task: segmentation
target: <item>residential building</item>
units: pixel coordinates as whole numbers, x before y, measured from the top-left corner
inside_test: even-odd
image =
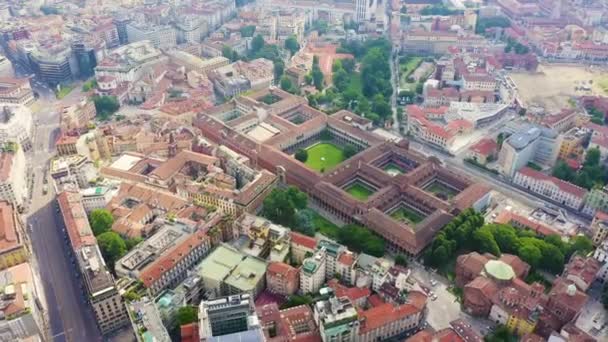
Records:
[[[327,258],[326,250],[322,248],[313,255],[303,260],[300,270],[300,292],[306,294],[313,294],[318,292],[325,282],[326,278]]]
[[[238,241],[239,249],[246,254],[264,259],[268,259],[272,262],[285,262],[289,253],[290,229],[273,223],[269,220],[264,218],[247,213],[243,213],[234,223],[235,228],[238,229],[241,235]]]
[[[601,212],[608,213],[608,186],[601,188],[593,188],[588,192],[585,200],[585,204],[582,210],[583,213],[591,217],[593,217],[597,212]]]
[[[574,127],[565,133],[562,139],[558,157],[559,159],[566,160],[574,158],[576,159],[582,156],[583,148],[582,149],[583,142],[588,133],[586,130],[576,127]]]
[[[74,258],[83,283],[83,288],[86,292],[88,300],[93,309],[101,334],[106,335],[121,328],[129,323],[129,318],[122,297],[115,286],[113,277],[107,269],[96,240],[90,227],[86,213],[81,203],[81,195],[76,192],[65,191],[56,196],[63,221],[63,226],[67,240],[70,244],[70,253]]]
[[[299,288],[299,273],[297,269],[287,264],[280,262],[271,262],[268,266],[266,274],[266,287],[269,291],[286,297],[295,294]]]
[[[573,184],[532,169],[528,167],[524,167],[515,174],[513,180],[514,184],[524,188],[549,199],[553,201],[577,211],[582,208],[587,192],[587,190]]]
[[[497,83],[495,78],[487,74],[483,75],[476,75],[471,74],[467,75],[463,75],[462,79],[463,83],[463,89],[466,91],[483,91],[494,92],[497,88]]]
[[[0,310],[3,318],[0,321],[0,335],[4,341],[42,341],[47,337],[44,321],[43,314],[40,310],[38,303],[40,299],[36,291],[34,280],[33,270],[29,263],[22,263],[0,271],[0,286],[3,290],[0,296],[0,303],[2,303]]]
[[[498,163],[501,173],[510,178],[514,177],[517,171],[532,161],[542,165],[553,166],[559,154],[560,142],[560,137],[554,132],[546,128],[533,126],[521,131],[519,131],[512,135],[503,142],[502,147],[499,153]]]
[[[177,45],[177,33],[174,27],[169,25],[155,25],[147,23],[143,24],[135,22],[131,22],[126,25],[126,29],[129,43],[144,41],[149,41],[157,48],[170,48]]]
[[[479,141],[471,146],[468,153],[469,157],[472,158],[481,164],[485,164],[492,161],[496,160],[498,152],[498,146],[496,142],[492,139],[488,138],[484,138]]]
[[[325,279],[331,279],[335,276],[336,272],[336,267],[338,259],[342,253],[346,251],[346,247],[337,243],[327,240],[320,240],[317,245],[317,251],[324,251],[325,255]]]
[[[0,104],[0,144],[5,144],[10,142],[19,144],[21,149],[28,151],[32,148],[32,133],[34,125],[31,110],[22,105],[18,105]]]
[[[159,313],[153,301],[152,301],[147,297],[143,297],[141,300],[129,302],[129,310],[133,313],[130,315],[131,323],[136,334],[137,342],[143,342],[152,340],[156,342],[170,342],[171,340],[168,332],[163,323]]]
[[[601,244],[599,244],[593,253],[593,257],[599,262],[600,266],[599,270],[597,273],[597,278],[600,282],[605,283],[608,281],[608,240],[604,240]]]
[[[313,312],[309,305],[302,305],[281,310],[275,302],[256,307],[256,311],[262,325],[266,341],[271,342],[291,341],[298,342],[320,342],[322,341],[317,327],[315,323]]]
[[[217,298],[223,296],[244,293],[249,293],[254,299],[265,287],[265,276],[267,265],[265,261],[242,253],[229,245],[223,244],[219,244],[197,267],[197,271],[202,280],[204,288],[207,298]]]
[[[317,301],[314,305],[314,317],[320,333],[323,342],[353,342],[358,341],[360,325],[358,318],[358,314],[356,309],[350,300],[346,297],[339,298],[334,296],[326,300]]]
[[[90,100],[85,97],[77,103],[64,107],[60,115],[60,126],[63,133],[70,132],[81,132],[88,128],[88,124],[94,119],[97,114],[94,101]]]
[[[4,200],[9,202],[18,208],[22,208],[23,205],[28,196],[27,178],[23,176],[27,174],[27,173],[25,156],[23,150],[17,147],[14,152],[0,152],[0,200]]]
[[[201,302],[199,308],[199,334],[201,341],[215,341],[212,337],[217,337],[229,335],[250,330],[256,330],[260,328],[258,319],[255,313],[253,298],[248,294],[240,294]]]
[[[290,242],[291,256],[291,261],[298,264],[302,264],[304,260],[308,255],[312,255],[315,251],[317,246],[317,242],[315,238],[307,236],[297,232],[291,231],[290,234],[291,238]]]
[[[357,341],[366,342],[372,342],[380,340],[386,340],[393,337],[398,336],[410,331],[414,331],[420,326],[424,319],[424,313],[426,306],[427,296],[418,291],[411,291],[408,295],[407,302],[399,305],[394,305],[391,303],[386,303],[378,305],[361,312],[359,315],[359,328]]]
[[[11,203],[4,201],[0,202],[0,270],[2,270],[22,263],[27,262],[29,255],[24,238],[25,236],[25,232],[22,227],[18,214]]]
[[[595,280],[600,269],[600,263],[592,257],[585,257],[575,254],[571,258],[565,267],[562,276],[565,279],[572,282],[581,291],[586,293]]]
[[[590,228],[592,235],[592,240],[594,245],[598,246],[603,243],[603,241],[607,240],[608,236],[608,213],[602,211],[598,211],[595,215],[591,224]]]
[[[208,254],[211,248],[211,241],[204,232],[204,229],[199,230],[193,225],[178,221],[174,222],[164,222],[156,232],[116,262],[115,269],[117,275],[139,280],[154,296],[165,289],[175,287],[185,279],[188,271]],[[209,222],[213,219],[212,213],[204,218]]]
[[[31,87],[29,78],[0,77],[0,103],[7,103],[25,105],[31,105],[35,100],[34,94]],[[0,55],[0,59],[5,58]]]

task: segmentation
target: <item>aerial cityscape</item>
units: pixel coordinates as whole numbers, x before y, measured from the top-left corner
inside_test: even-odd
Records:
[[[0,341],[49,342],[238,342],[608,342],[608,0],[0,0]]]

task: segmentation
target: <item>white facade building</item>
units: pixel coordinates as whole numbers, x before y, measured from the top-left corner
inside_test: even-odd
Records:
[[[304,260],[300,272],[300,291],[305,294],[318,292],[324,283],[326,274],[326,263],[327,255],[324,248],[322,248],[311,257]]]
[[[31,138],[33,123],[31,111],[26,107],[22,105],[18,105],[0,104],[0,144],[5,144],[8,142],[13,142],[19,144],[21,148],[27,151],[31,148]]]
[[[26,198],[28,197],[28,191],[26,179],[26,162],[24,153],[21,148],[17,148],[15,152],[4,152],[0,154],[0,199],[10,202],[17,207],[22,207]]]
[[[514,183],[535,193],[539,194],[556,202],[576,210],[580,210],[583,204],[587,190],[570,183],[551,176],[549,176],[525,166],[524,168],[517,172],[513,180]]]

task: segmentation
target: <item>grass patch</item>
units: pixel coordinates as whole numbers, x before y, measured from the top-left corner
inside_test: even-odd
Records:
[[[346,92],[353,91],[357,93],[358,94],[362,94],[362,81],[360,73],[354,72],[352,72],[350,80],[349,85],[346,91]]]
[[[408,80],[409,77],[423,61],[423,57],[407,57],[404,61],[399,63],[400,81],[400,88],[403,90],[407,90],[414,91],[416,86],[416,82],[412,82]]]
[[[357,181],[346,187],[345,191],[352,195],[354,197],[359,200],[364,201],[375,192],[363,183]]]
[[[600,87],[604,92],[604,93],[608,95],[608,77],[603,77],[598,81],[597,82]]]
[[[322,142],[312,146],[307,149],[308,154],[308,158],[305,164],[309,167],[317,171],[323,172],[328,169],[332,168],[340,163],[345,159],[342,148],[330,142]]]
[[[65,97],[73,90],[73,86],[64,86],[62,85],[59,91],[56,91],[55,94],[57,98],[58,99],[62,99]]]
[[[382,169],[386,172],[393,177],[404,173],[404,170],[400,167],[394,163],[390,162],[392,163],[389,163]]]
[[[414,210],[404,206],[400,206],[399,208],[390,214],[391,217],[399,221],[409,223],[416,224],[420,222],[424,219],[424,216],[415,211]]]
[[[445,199],[449,199],[456,195],[457,193],[455,190],[447,186],[442,183],[437,181],[433,181],[429,186],[424,189],[426,191],[432,193],[440,198]]]
[[[313,224],[316,232],[318,232],[328,237],[333,239],[337,239],[339,227],[328,220],[315,211],[311,210],[314,214],[313,220]]]

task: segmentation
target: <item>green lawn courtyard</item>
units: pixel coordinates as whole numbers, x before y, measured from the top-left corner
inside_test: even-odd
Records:
[[[352,195],[354,197],[359,200],[364,201],[370,196],[374,193],[373,189],[358,181],[356,181],[351,184],[345,188],[345,191]]]
[[[344,160],[343,149],[340,147],[330,142],[322,142],[308,147],[307,149],[308,157],[305,163],[307,166],[317,171],[323,172],[332,168],[340,163]]]
[[[383,169],[390,175],[393,176],[393,177],[398,175],[404,173],[404,170],[400,167],[394,163],[390,162],[391,163],[386,164]]]
[[[426,191],[432,193],[440,198],[445,199],[449,199],[456,195],[457,193],[458,192],[442,183],[437,181],[433,181],[431,184],[424,189]]]
[[[404,206],[400,206],[399,208],[390,214],[391,217],[399,221],[400,221],[412,224],[416,224],[420,222],[424,219],[424,216],[410,208]]]

